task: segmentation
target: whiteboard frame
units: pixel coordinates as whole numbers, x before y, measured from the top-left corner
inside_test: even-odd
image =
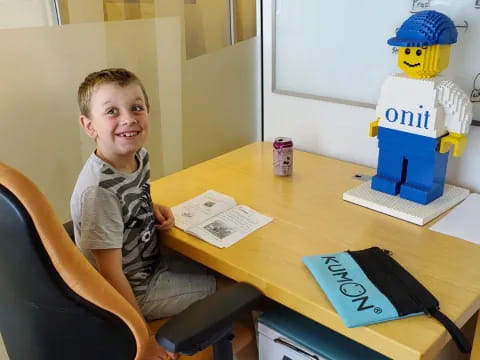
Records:
[[[345,99],[317,95],[287,90],[283,90],[277,87],[277,81],[276,76],[277,72],[276,61],[277,56],[276,45],[276,33],[277,21],[276,16],[277,0],[272,0],[272,40],[271,38],[272,46],[272,93],[289,96],[293,96],[308,99],[337,103],[347,105],[357,106],[366,108],[375,109],[377,104],[366,103],[366,102],[353,101]],[[480,120],[472,120],[472,126],[480,126]]]

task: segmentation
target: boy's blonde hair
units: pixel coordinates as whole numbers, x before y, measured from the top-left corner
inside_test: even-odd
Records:
[[[90,104],[92,95],[98,86],[104,84],[115,84],[122,87],[127,86],[133,83],[139,85],[143,93],[148,113],[149,112],[150,106],[147,93],[143,85],[136,75],[126,69],[120,68],[111,68],[102,70],[89,74],[79,86],[77,98],[78,103],[81,114],[87,117],[90,117]]]

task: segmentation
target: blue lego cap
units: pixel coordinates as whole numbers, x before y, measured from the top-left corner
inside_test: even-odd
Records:
[[[411,47],[419,47],[440,44],[452,44],[457,42],[457,31],[454,23],[449,17],[439,12],[432,10],[426,10],[417,13],[408,18],[401,26],[397,32],[396,36],[388,40],[387,43],[392,46]]]

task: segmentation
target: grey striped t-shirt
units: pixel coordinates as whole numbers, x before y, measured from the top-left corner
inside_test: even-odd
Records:
[[[158,235],[154,225],[155,221],[150,193],[150,182],[149,157],[147,151],[142,148],[136,155],[139,166],[135,173],[123,173],[119,172],[103,161],[93,153],[86,162],[77,180],[71,200],[71,213],[74,226],[76,244],[91,263],[95,266],[95,262],[91,249],[104,249],[121,248],[123,270],[136,296],[144,294],[150,279],[155,271],[160,271],[160,251]]]

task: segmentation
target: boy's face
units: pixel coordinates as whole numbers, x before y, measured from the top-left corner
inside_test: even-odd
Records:
[[[123,87],[113,83],[99,85],[92,94],[90,105],[90,118],[82,115],[80,119],[82,126],[88,135],[97,142],[97,155],[101,158],[114,165],[116,162],[130,159],[134,159],[135,153],[142,147],[146,140],[148,133],[148,114],[143,93],[139,85],[133,83]]]

